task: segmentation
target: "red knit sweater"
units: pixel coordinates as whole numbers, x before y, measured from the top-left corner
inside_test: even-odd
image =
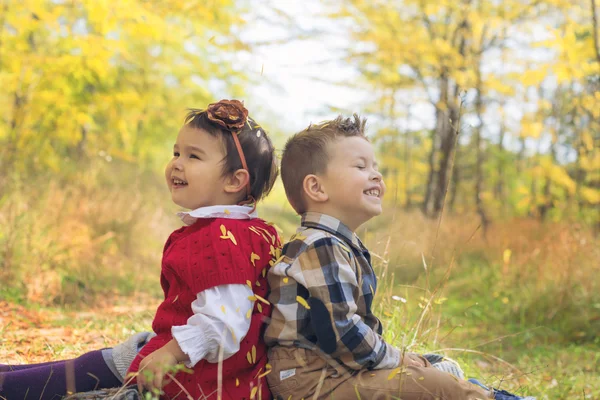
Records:
[[[163,346],[172,339],[171,327],[186,324],[189,317],[193,315],[191,304],[199,293],[212,287],[227,284],[251,284],[254,293],[265,300],[268,293],[266,274],[281,244],[275,229],[259,219],[245,220],[214,218],[201,218],[191,226],[183,227],[173,232],[164,246],[161,275],[161,283],[165,298],[158,308],[153,323],[153,329],[157,334],[141,351],[131,365],[129,372],[137,373],[141,359]],[[266,348],[262,337],[265,320],[270,316],[270,306],[259,299],[255,302],[248,333],[241,342],[239,352],[222,362],[222,399],[240,400],[245,399],[271,399],[264,375],[267,361]],[[195,365],[192,374],[181,372],[174,377],[194,399],[217,399],[218,364],[202,360]],[[164,399],[188,399],[187,395],[175,381],[164,387]]]

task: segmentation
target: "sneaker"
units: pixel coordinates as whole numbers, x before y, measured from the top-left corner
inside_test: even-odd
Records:
[[[505,390],[500,390],[492,388],[491,389],[484,385],[476,379],[472,378],[468,380],[471,383],[483,388],[484,389],[493,392],[495,400],[536,400],[536,398],[531,396],[523,397],[510,393]]]

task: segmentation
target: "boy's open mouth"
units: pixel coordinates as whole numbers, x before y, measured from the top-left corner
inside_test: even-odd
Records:
[[[378,189],[370,189],[364,192],[366,195],[375,197],[379,198],[380,194],[380,190]]]
[[[188,183],[180,179],[176,178],[172,178],[173,185],[176,186],[184,186]]]

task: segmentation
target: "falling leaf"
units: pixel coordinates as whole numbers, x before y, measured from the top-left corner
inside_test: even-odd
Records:
[[[260,256],[253,252],[252,251],[250,258],[251,264],[252,262],[253,266],[255,266],[255,262],[256,260],[260,260]]]
[[[247,280],[246,283],[251,290],[252,288],[252,284],[250,280]]]
[[[251,300],[249,301],[253,302],[257,300],[257,297],[254,295],[250,295],[252,296],[248,296],[248,300]]]
[[[227,215],[230,215],[231,214],[229,210],[228,209],[224,209],[224,213]]]
[[[425,378],[422,376],[418,378],[418,380],[423,381]]]
[[[224,305],[221,305],[221,311],[225,314],[226,313],[226,309]]]
[[[511,258],[512,252],[510,249],[505,249],[503,252],[503,261],[506,265],[507,264],[509,263]]]
[[[304,298],[300,296],[296,296],[296,298],[297,302],[303,306],[308,310],[310,310],[310,307]]]
[[[252,347],[252,359],[253,363],[256,363],[256,348],[254,344]]]
[[[425,271],[427,271],[427,266],[425,258],[423,253],[421,253],[423,266],[424,266]]]
[[[400,373],[401,369],[401,367],[399,367],[394,369],[393,369],[388,376],[387,380],[392,380],[396,375]]]
[[[247,354],[247,361],[250,363],[248,364],[252,364],[252,361],[251,354],[249,351]]]
[[[254,399],[258,390],[258,387],[253,387],[255,388],[252,388],[250,396],[251,399]]]
[[[339,246],[343,248],[346,252],[351,253],[351,251],[344,245],[340,243],[338,243]]]
[[[264,69],[264,62],[261,67],[261,77],[263,75]]]
[[[262,308],[262,304],[258,303],[257,304],[257,308],[260,314],[261,312],[262,314],[263,309]]]
[[[225,236],[226,236],[227,231],[225,226],[224,225],[220,225],[220,230],[222,235]]]
[[[271,370],[266,370],[265,372],[259,375],[259,378],[263,378],[264,377],[273,371]]]
[[[216,43],[215,42],[216,37],[214,36],[212,36],[212,37],[208,39],[208,43],[212,44]]]
[[[238,378],[236,378],[236,387],[240,387],[239,386],[240,383]]]
[[[267,300],[256,294],[254,294],[255,298],[260,301],[267,305],[271,305],[270,304]]]
[[[261,286],[260,282],[258,281],[256,281],[255,285],[259,287]]]
[[[250,308],[247,312],[246,317],[248,319],[250,319],[252,311]]]
[[[263,278],[266,277],[266,268],[263,268],[261,272]]]
[[[231,232],[232,231],[228,231],[228,233],[229,237],[234,244],[235,245],[237,245],[237,242],[235,238]]]
[[[284,277],[283,280],[284,283],[288,283],[289,279],[288,277]]]

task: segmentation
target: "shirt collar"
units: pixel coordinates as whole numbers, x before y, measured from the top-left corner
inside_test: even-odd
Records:
[[[186,225],[191,225],[196,222],[200,218],[218,218],[241,219],[251,219],[258,218],[258,212],[251,206],[227,205],[214,205],[216,206],[201,207],[188,212],[178,212],[177,214]]]
[[[302,214],[301,225],[303,227],[308,227],[323,230],[333,234],[341,238],[346,242],[361,252],[366,249],[356,234],[338,219],[329,215],[315,212],[307,212]]]

